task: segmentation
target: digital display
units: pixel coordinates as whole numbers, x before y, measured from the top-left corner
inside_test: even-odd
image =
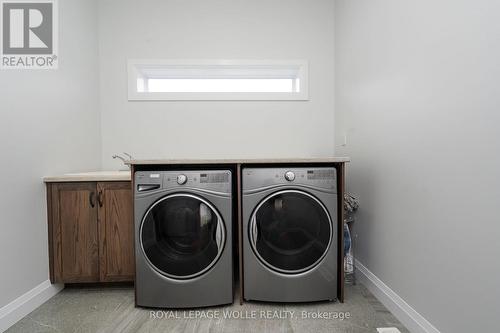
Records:
[[[335,179],[335,170],[333,169],[322,169],[320,170],[308,170],[307,173],[307,179],[311,180],[326,179]]]
[[[200,183],[227,183],[229,180],[229,174],[225,173],[215,173],[213,174],[200,174]]]

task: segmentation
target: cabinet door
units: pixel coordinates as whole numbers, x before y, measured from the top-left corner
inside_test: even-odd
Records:
[[[51,219],[53,266],[54,282],[97,282],[99,278],[97,208],[96,183],[62,183],[53,185],[50,191],[51,197]]]
[[[135,272],[134,245],[133,198],[130,182],[100,182],[97,186],[98,189],[99,215],[100,271],[100,280],[105,282],[118,281],[133,281]]]

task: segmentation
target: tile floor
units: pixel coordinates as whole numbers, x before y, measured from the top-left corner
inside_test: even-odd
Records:
[[[350,333],[377,332],[375,328],[386,327],[396,327],[404,333],[409,331],[362,285],[355,286],[346,286],[346,300],[343,304],[336,302],[332,303],[288,304],[246,303],[241,307],[237,301],[230,306],[207,308],[199,310],[201,312],[177,311],[158,311],[134,307],[134,293],[132,287],[115,287],[67,288],[28,315],[8,330],[9,333],[20,332],[134,332],[243,332],[273,333],[278,332],[329,332]],[[248,318],[224,318],[225,315],[245,316]],[[320,312],[323,318],[316,318]]]

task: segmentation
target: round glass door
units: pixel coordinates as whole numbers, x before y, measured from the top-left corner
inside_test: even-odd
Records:
[[[192,278],[206,272],[214,265],[222,252],[225,240],[225,231],[222,219],[214,207],[207,201],[194,195],[184,194],[175,194],[164,197],[153,204],[146,213],[143,219],[140,231],[141,246],[148,261],[158,272],[171,278],[184,279]]]
[[[326,209],[320,201],[313,196],[303,191],[288,190],[275,193],[264,199],[255,210],[249,226],[250,241],[254,251],[258,258],[271,269],[284,273],[295,274],[309,270],[318,264],[326,254],[329,248],[332,234],[332,222]]]

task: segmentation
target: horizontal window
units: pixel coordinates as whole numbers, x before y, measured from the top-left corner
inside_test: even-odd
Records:
[[[129,60],[129,100],[308,100],[307,73],[307,62],[295,60],[272,60],[268,61],[258,60],[143,60]]]
[[[138,79],[138,92],[280,92],[291,93],[297,91],[296,82],[300,79],[148,79],[147,83],[142,79]]]

